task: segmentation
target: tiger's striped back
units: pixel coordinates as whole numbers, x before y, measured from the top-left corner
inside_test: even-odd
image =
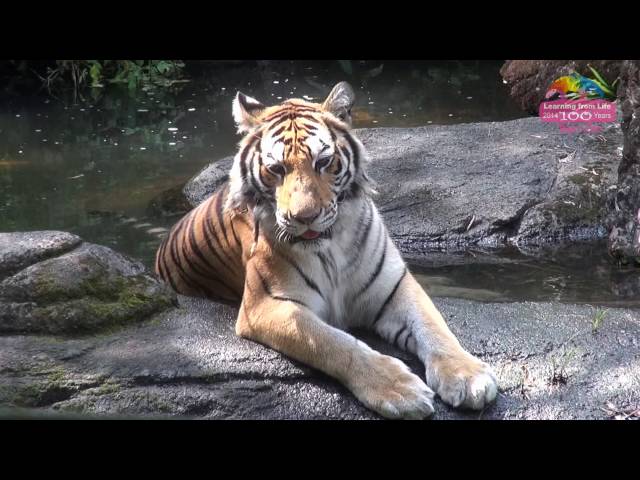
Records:
[[[243,240],[251,236],[253,230],[250,223],[249,214],[236,214],[232,217],[224,208],[229,188],[226,182],[205,201],[182,218],[171,230],[160,246],[156,256],[155,269],[157,274],[177,292],[185,295],[209,298],[228,304],[237,305],[241,300],[245,275],[246,256],[243,247]]]

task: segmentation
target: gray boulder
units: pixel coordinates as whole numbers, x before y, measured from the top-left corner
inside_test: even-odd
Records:
[[[42,335],[0,335],[0,417],[9,418],[103,415],[114,417],[238,419],[376,419],[381,418],[366,409],[338,382],[255,342],[238,338],[233,330],[238,310],[204,300],[180,297],[180,308],[168,310],[134,326],[93,336],[69,337]],[[595,307],[546,303],[487,303],[441,298],[433,299],[464,346],[494,366],[499,380],[499,393],[496,403],[481,412],[455,410],[437,401],[435,419],[599,419],[626,415],[640,406],[640,322],[637,310],[610,309],[602,316]],[[419,376],[425,373],[417,360],[369,335],[355,332],[371,346],[405,361]]]
[[[185,185],[182,190],[187,202],[193,207],[197,206],[209,196],[221,185],[228,180],[228,175],[233,163],[233,156],[229,156],[209,164],[205,167],[189,181]]]
[[[165,309],[175,304],[175,294],[149,274],[141,263],[132,261],[106,247],[84,243],[78,237],[60,232],[33,232],[24,234],[12,233],[0,233],[0,245],[12,243],[12,247],[3,253],[3,265],[8,265],[5,271],[18,271],[0,282],[0,333],[81,333],[142,320],[154,313]],[[67,253],[59,254],[69,249]]]
[[[569,135],[560,132],[557,125],[543,123],[538,117],[504,122],[493,122],[411,128],[356,129],[371,157],[369,173],[379,186],[376,202],[386,221],[392,236],[405,255],[419,257],[426,252],[440,251],[457,252],[473,247],[484,249],[509,245],[526,247],[605,238],[607,232],[603,222],[607,212],[605,193],[616,181],[616,170],[621,158],[622,137],[619,125],[608,125],[602,133]],[[196,206],[226,180],[233,158],[227,157],[208,166],[187,183],[183,191],[191,205]]]
[[[22,269],[39,261],[67,252],[78,246],[83,241],[77,236],[66,232],[44,231],[36,231],[32,232],[13,232],[0,234],[0,281]]]

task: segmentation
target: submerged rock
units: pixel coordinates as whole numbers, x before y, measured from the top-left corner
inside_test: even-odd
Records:
[[[35,408],[44,413],[197,418],[222,419],[379,419],[335,380],[259,344],[236,337],[234,327],[237,310],[202,299],[179,297],[181,307],[158,314],[150,321],[97,336],[65,338],[42,335],[0,335],[0,411],[0,416],[12,417],[10,407]],[[640,405],[640,322],[637,310],[609,309],[594,328],[598,308],[552,303],[485,303],[435,297],[434,302],[464,346],[493,365],[498,376],[500,392],[496,402],[482,412],[455,410],[437,400],[435,419],[531,419],[608,418],[603,408],[610,404],[622,409]],[[357,335],[377,350],[399,357],[421,376],[425,373],[416,358],[399,351],[373,336]]]
[[[191,204],[187,200],[183,192],[183,186],[179,184],[179,186],[169,189],[161,193],[152,199],[149,204],[147,210],[147,214],[152,217],[159,217],[172,216],[188,212],[191,208]]]
[[[31,249],[32,253],[39,250],[41,245],[59,245],[62,237],[72,241],[76,248],[67,253],[35,262],[0,282],[0,333],[87,333],[106,327],[140,321],[171,306],[175,301],[175,294],[146,271],[142,264],[130,260],[106,247],[84,243],[76,236],[67,237],[61,232],[40,232],[32,237],[27,234],[19,238],[37,238],[36,247]],[[26,254],[24,247],[13,249],[18,258],[42,258]],[[7,238],[16,235],[2,233],[0,237],[0,242],[8,242]],[[16,265],[18,261],[7,254],[7,264]],[[59,254],[61,249],[53,251],[49,249],[48,256]]]
[[[611,125],[599,134],[566,135],[560,132],[557,125],[545,124],[536,117],[504,122],[493,122],[409,128],[356,129],[372,160],[367,170],[376,183],[379,194],[375,200],[388,225],[390,233],[405,255],[415,257],[437,250],[457,252],[472,246],[490,249],[507,245],[530,246],[605,238],[606,192],[616,181],[616,170],[621,158],[622,136],[618,125]],[[193,207],[201,202],[226,180],[233,158],[227,157],[206,167],[184,187],[184,192]]]

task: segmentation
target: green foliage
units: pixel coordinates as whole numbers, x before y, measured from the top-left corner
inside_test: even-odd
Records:
[[[159,87],[167,87],[177,83],[186,82],[182,77],[184,63],[180,60],[55,60],[55,67],[49,67],[45,76],[38,75],[51,93],[52,87],[63,87],[71,83],[76,96],[86,87],[101,88],[108,84],[124,84],[132,91],[141,88],[149,89]]]
[[[141,86],[169,86],[177,82],[184,81],[179,79],[184,63],[178,60],[118,60],[116,61],[104,60],[104,67],[108,67],[106,71],[106,75],[100,77],[102,81],[113,83],[126,83],[130,89],[135,89]]]
[[[97,61],[91,61],[93,62],[89,70],[89,73],[92,81],[91,86],[93,87],[97,87],[101,86],[100,81],[102,73],[102,65]]]
[[[594,317],[592,321],[592,329],[593,333],[596,333],[601,325],[604,319],[607,312],[607,310],[605,309],[597,309],[597,310]]]
[[[590,65],[587,65],[593,74],[593,78],[586,77],[594,83],[601,89],[604,94],[606,99],[611,101],[616,99],[615,86],[619,79],[618,77],[612,84],[608,83],[597,70]],[[582,92],[570,92],[566,97],[573,100],[578,100],[582,98],[583,94]],[[588,95],[587,99],[588,98],[599,98],[596,94],[593,95]]]
[[[567,384],[569,377],[567,369],[569,363],[575,359],[577,355],[577,351],[573,348],[567,350],[565,346],[562,346],[561,353],[552,356],[551,361],[552,362],[551,367],[550,384],[555,386]]]
[[[598,71],[590,65],[587,66],[591,70],[595,77],[595,78],[591,79],[598,84],[606,94],[608,98],[615,98],[615,94],[613,91],[613,89],[618,80],[617,78],[612,85],[609,85],[604,78],[600,75]]]

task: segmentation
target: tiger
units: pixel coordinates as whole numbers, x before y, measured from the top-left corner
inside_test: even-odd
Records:
[[[434,395],[453,407],[481,410],[495,400],[498,383],[490,366],[464,349],[431,300],[409,270],[374,203],[375,184],[365,171],[369,159],[362,143],[353,132],[351,111],[355,101],[354,89],[346,82],[337,83],[322,103],[292,98],[272,107],[238,91],[232,102],[232,115],[241,138],[227,181],[202,203],[183,217],[171,230],[158,249],[155,267],[157,274],[180,294],[203,297],[239,307],[234,332],[240,337],[260,343],[324,373],[340,382],[367,408],[389,419],[425,419],[434,413]],[[380,353],[348,332],[354,328],[370,330],[392,344],[418,357],[425,367],[424,381],[399,359]]]

